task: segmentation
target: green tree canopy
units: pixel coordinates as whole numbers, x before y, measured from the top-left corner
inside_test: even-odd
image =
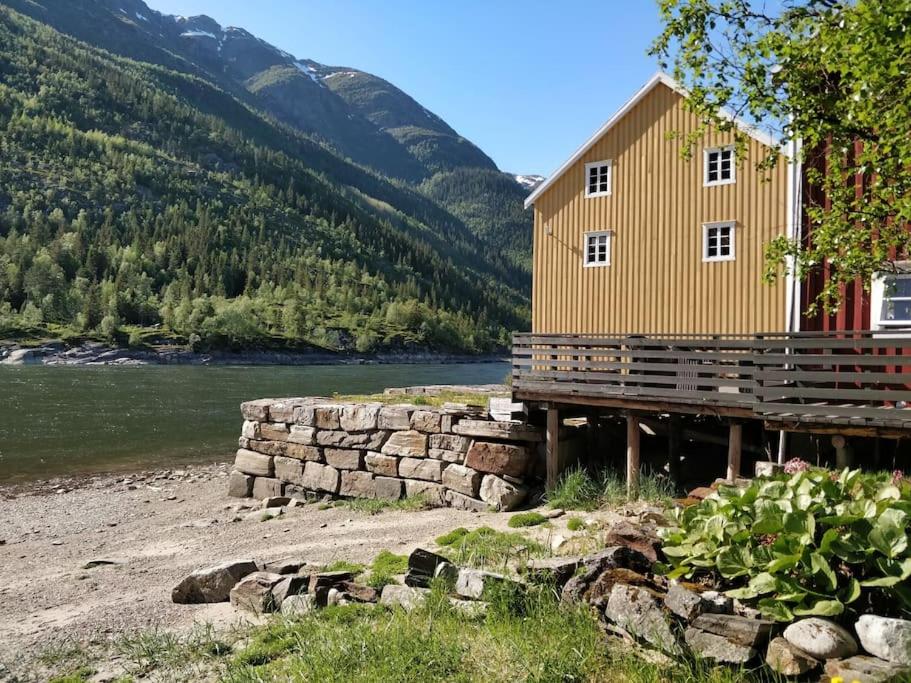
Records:
[[[798,142],[805,162],[824,153],[827,163],[806,164],[808,180],[822,190],[830,200],[826,206],[807,206],[813,234],[811,243],[781,238],[767,246],[768,277],[775,277],[781,266],[794,269],[800,278],[827,263],[832,274],[816,303],[831,311],[842,301],[842,285],[858,279],[868,284],[875,272],[894,269],[895,256],[910,252],[911,236],[907,229],[911,205],[911,0],[658,0],[664,29],[650,50],[690,91],[689,105],[707,124],[735,133],[741,146],[746,140],[722,110],[772,129],[783,144]],[[757,164],[759,173],[777,160],[778,149]],[[703,131],[699,131],[683,142],[685,154]],[[859,177],[866,180],[856,188],[854,180]]]

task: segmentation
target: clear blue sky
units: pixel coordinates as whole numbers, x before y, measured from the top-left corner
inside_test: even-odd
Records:
[[[488,153],[504,171],[549,174],[583,142],[658,68],[645,52],[658,31],[656,3],[649,0],[145,0],[152,8],[168,14],[207,14],[223,25],[240,26],[298,57],[366,70],[395,83]]]

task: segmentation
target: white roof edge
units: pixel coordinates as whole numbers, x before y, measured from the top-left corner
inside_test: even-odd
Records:
[[[524,205],[526,209],[532,206],[539,197],[570,168],[583,157],[585,153],[650,92],[660,83],[668,87],[684,97],[688,96],[687,90],[668,74],[659,70],[625,103],[565,162],[558,168],[526,198]],[[787,151],[771,136],[726,110],[722,109],[718,114],[734,123],[736,127],[765,146],[778,149],[787,156]]]

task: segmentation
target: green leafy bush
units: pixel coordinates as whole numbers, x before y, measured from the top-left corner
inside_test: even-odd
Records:
[[[670,578],[691,578],[698,574],[716,574],[729,586],[728,595],[744,600],[756,600],[758,608],[768,617],[784,622],[805,615],[836,616],[848,610],[876,609],[878,613],[911,613],[911,590],[906,582],[911,576],[911,558],[907,529],[911,513],[911,482],[898,475],[869,474],[848,470],[837,472],[810,470],[768,479],[757,479],[745,488],[724,486],[697,505],[674,511],[675,526],[662,530],[663,551],[669,563],[663,567]]]

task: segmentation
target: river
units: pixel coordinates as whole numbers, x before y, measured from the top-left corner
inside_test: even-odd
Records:
[[[90,473],[146,469],[231,458],[241,426],[239,403],[256,398],[381,392],[385,387],[430,384],[473,384],[502,382],[509,371],[507,363],[479,363],[475,364],[398,364],[378,365],[207,367],[189,366],[91,367],[52,367],[42,366],[0,367],[0,482],[8,483]]]

